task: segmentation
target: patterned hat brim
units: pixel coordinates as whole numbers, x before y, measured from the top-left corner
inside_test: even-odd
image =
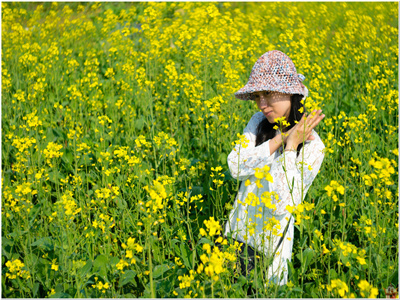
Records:
[[[235,93],[234,94],[235,97],[241,100],[254,100],[253,95],[253,93],[261,91],[271,91],[278,92],[286,94],[298,94],[302,95],[305,97],[309,96],[308,95],[308,91],[306,87],[302,84],[299,83],[298,87],[294,88],[296,89],[291,88],[290,90],[285,90],[281,88],[277,88],[273,87],[270,85],[265,85],[253,84],[248,82],[244,87],[240,89]]]

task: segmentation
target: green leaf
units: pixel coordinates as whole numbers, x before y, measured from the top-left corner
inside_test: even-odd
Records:
[[[29,215],[30,220],[29,222],[29,226],[30,228],[33,224],[37,216],[41,211],[40,208],[41,208],[41,204],[37,204],[30,210]]]
[[[294,268],[292,261],[287,261],[288,269],[288,279],[292,281],[293,282],[298,282],[298,274],[299,270]]]
[[[220,153],[219,158],[218,158],[220,163],[223,164],[227,164],[227,154],[225,152],[221,152],[223,153]]]
[[[305,248],[305,244],[308,238],[308,237],[309,236],[305,235],[300,243],[301,247],[301,248]]]
[[[61,137],[65,136],[66,138],[66,136],[63,132],[63,131],[57,128],[52,128],[52,133],[54,137]],[[52,140],[54,141],[57,139]]]
[[[304,262],[304,271],[308,269],[307,268],[312,260],[315,254],[314,250],[308,248],[304,251],[303,252],[303,259],[302,266]]]
[[[9,260],[12,254],[12,250],[14,243],[12,240],[8,239],[7,238],[3,236],[2,239],[2,252],[7,258]]]
[[[106,278],[107,271],[106,268],[108,260],[106,256],[104,255],[99,255],[95,260],[93,266],[94,266],[93,271],[99,274],[105,278]]]
[[[330,269],[329,272],[331,281],[333,279],[337,279],[338,275],[336,271],[334,269]]]
[[[86,276],[91,269],[93,265],[92,261],[89,259],[86,263],[78,272],[78,274],[82,277]]]
[[[204,189],[202,188],[204,187],[198,186],[193,186],[191,192],[190,196],[196,196],[200,194],[203,194]]]
[[[170,267],[166,264],[161,264],[163,265],[158,265],[154,268],[153,273],[153,278],[157,278],[163,275],[166,271],[170,270]]]
[[[114,266],[119,263],[120,259],[117,257],[112,257],[110,260],[110,265],[113,266]]]
[[[181,243],[180,247],[181,253],[181,257],[183,260],[185,265],[188,269],[192,269],[191,261],[192,259],[193,254],[192,251],[191,252],[189,248],[185,243]]]
[[[107,257],[104,255],[98,255],[95,260],[94,263],[94,267],[97,268],[105,267],[108,261]]]
[[[37,297],[37,293],[39,289],[39,283],[37,282],[35,282],[32,289],[33,295],[34,299],[35,298]]]
[[[32,243],[31,246],[36,246],[46,251],[52,251],[54,248],[51,237],[44,237],[42,238],[41,238]]]
[[[202,237],[197,243],[197,245],[206,244],[211,244],[212,242],[211,240],[205,237]]]
[[[60,175],[58,171],[59,170],[55,170],[49,173],[49,180],[54,183],[57,184],[58,184]]]
[[[234,179],[231,174],[230,171],[231,170],[228,170],[223,173],[225,175],[224,177],[224,181],[234,180],[232,179]]]
[[[115,200],[118,208],[122,210],[123,209],[127,207],[127,204],[125,200],[119,197],[116,197]]]
[[[73,161],[73,154],[71,150],[67,148],[65,151],[64,155],[61,156],[63,162],[70,166],[72,165]]]
[[[200,162],[202,161],[196,158],[192,158],[190,163],[190,167],[194,165],[198,162]]]
[[[119,284],[119,288],[120,288],[126,284],[132,282],[136,285],[135,276],[136,276],[136,272],[132,270],[127,270],[129,271],[125,271],[125,273],[121,276]]]
[[[171,242],[175,251],[175,256],[180,257],[181,255],[181,250],[178,245],[178,244],[180,241],[176,239],[173,239]]]
[[[391,276],[389,280],[389,282],[393,284],[396,287],[398,284],[398,267]]]
[[[135,123],[135,128],[140,131],[141,130],[143,129],[145,122],[145,121],[143,117],[141,118],[136,120]]]
[[[295,287],[291,290],[293,291],[298,292],[303,292],[303,290],[299,287]]]

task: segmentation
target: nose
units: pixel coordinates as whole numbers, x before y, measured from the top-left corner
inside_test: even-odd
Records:
[[[269,105],[269,103],[268,103],[266,95],[262,94],[259,97],[259,107],[260,109],[267,108]]]

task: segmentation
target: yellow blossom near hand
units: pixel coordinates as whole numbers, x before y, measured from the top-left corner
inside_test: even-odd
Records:
[[[280,128],[290,126],[290,122],[289,124],[286,120],[286,118],[284,115],[283,117],[275,118],[274,121],[276,123],[282,127]]]

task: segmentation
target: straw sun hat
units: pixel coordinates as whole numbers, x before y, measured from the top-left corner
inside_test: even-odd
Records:
[[[294,64],[288,56],[282,52],[277,50],[273,50],[265,53],[257,60],[253,67],[248,81],[246,85],[234,94],[236,98],[243,100],[254,100],[252,94],[252,93],[260,91],[274,91],[289,94],[300,94],[304,96],[304,98],[308,96],[308,89],[301,83],[305,78],[302,74],[298,74]]]

